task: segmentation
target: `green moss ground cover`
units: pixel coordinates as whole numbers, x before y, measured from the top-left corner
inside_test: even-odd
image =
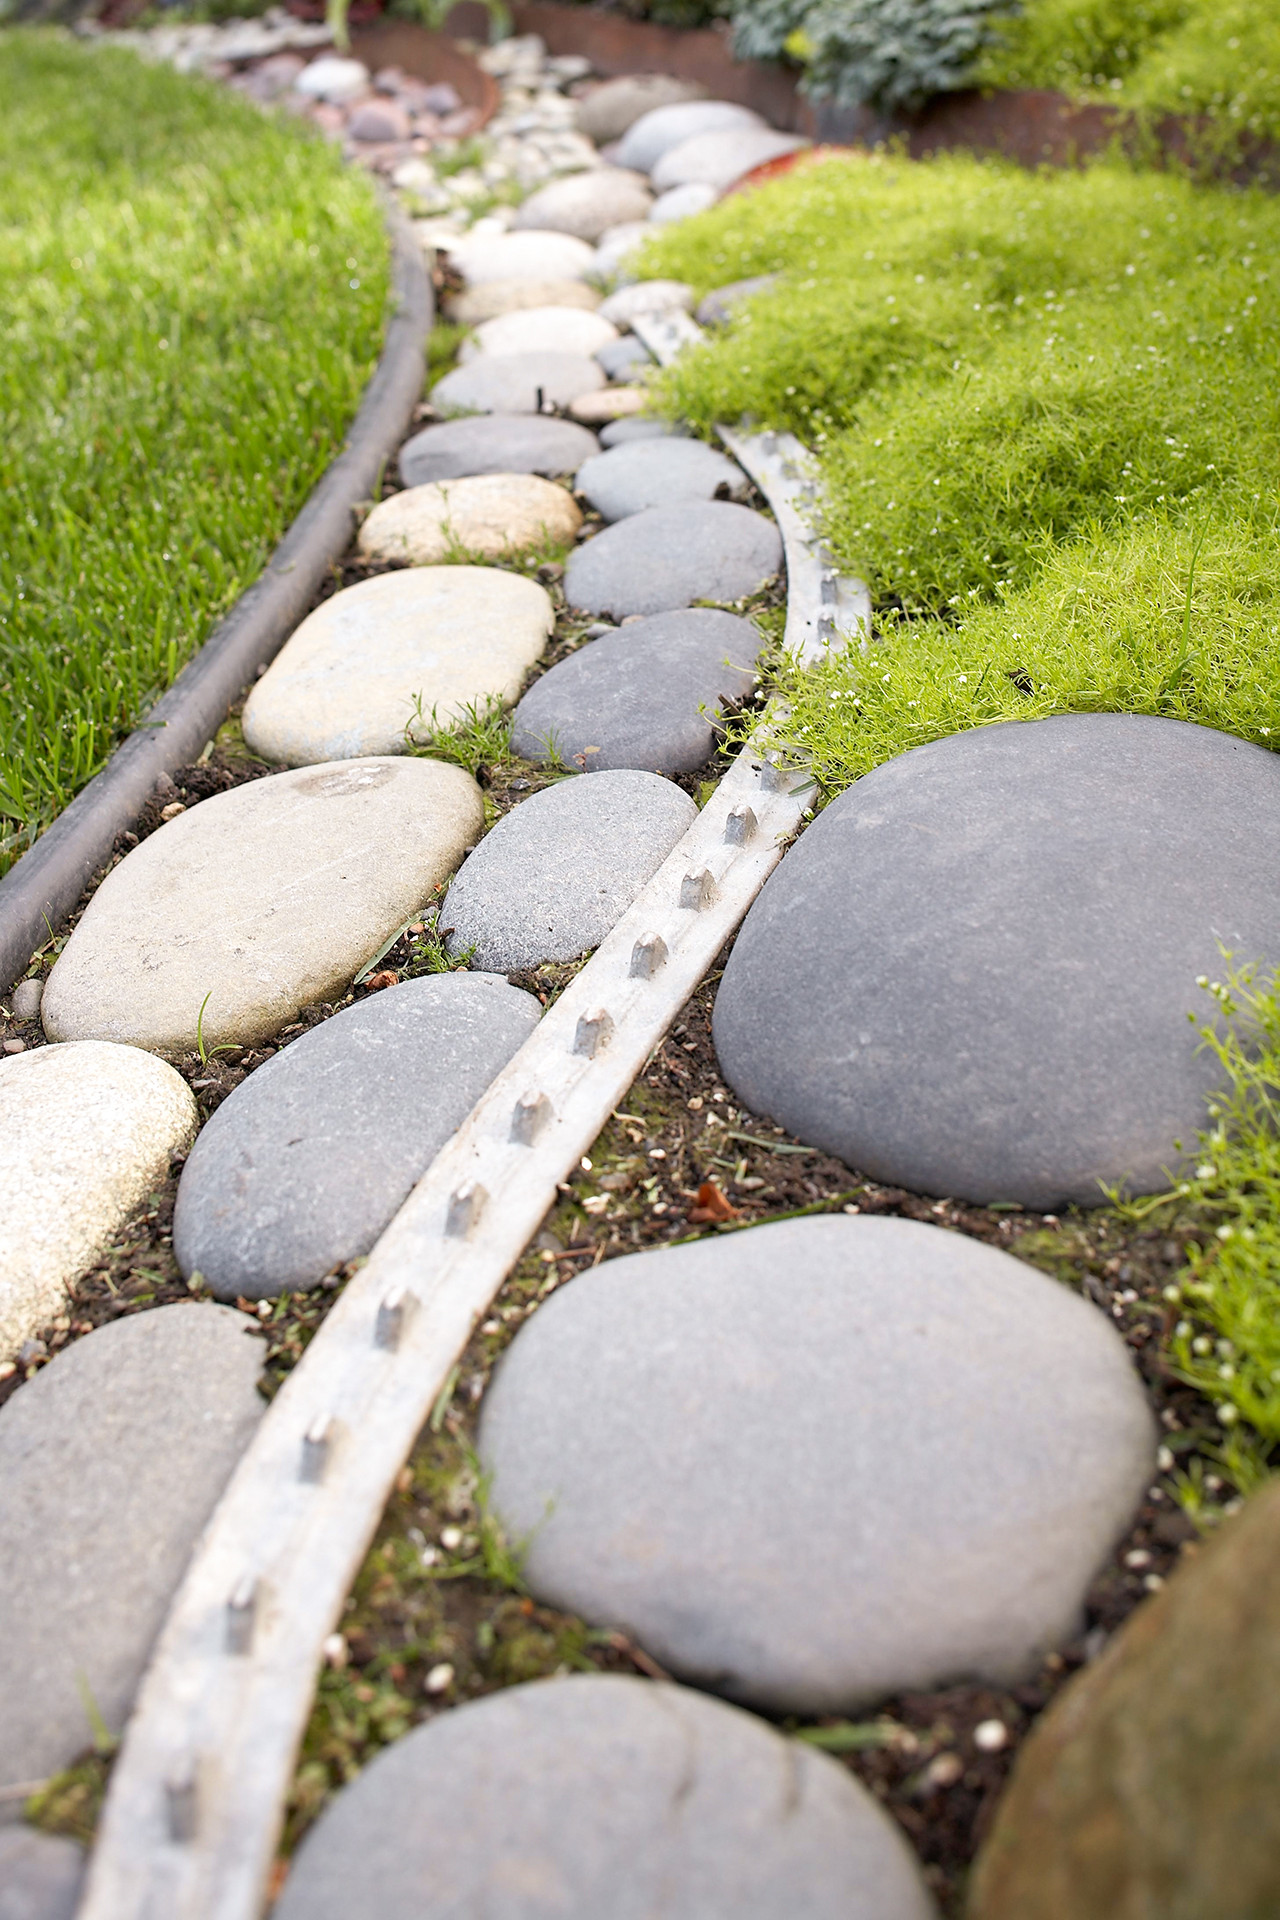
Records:
[[[1206,117],[1214,124],[1206,132],[1206,146],[1228,144],[1244,133],[1280,140],[1280,13],[1272,0],[1030,0],[1020,12],[998,25],[996,43],[976,70],[978,84],[999,87],[1057,89],[1083,99],[1102,99],[1125,107]]]
[[[86,49],[61,36],[16,30],[0,33],[0,870],[16,857],[106,759],[254,576],[338,448],[380,350],[388,292],[388,251],[378,206],[366,179],[344,169],[330,148],[214,87],[115,51]]]
[[[928,163],[836,158],[729,202],[650,245],[646,268],[709,286],[770,271],[782,278],[731,326],[664,376],[664,400],[703,428],[744,416],[795,432],[819,453],[827,534],[842,563],[872,584],[876,636],[805,673],[783,665],[789,712],[779,740],[810,758],[828,795],[899,752],[968,727],[1072,711],[1143,711],[1213,726],[1271,748],[1280,740],[1280,587],[1276,586],[1279,300],[1273,275],[1280,211],[1275,199],[1105,163],[1078,173],[1032,175],[955,156]],[[1223,972],[1232,1017],[1215,1031],[1225,1090],[1195,1178],[1157,1205],[1190,1234],[1185,1319],[1169,1331],[1169,1365],[1214,1400],[1242,1479],[1280,1442],[1280,1303],[1274,1279],[1280,1232],[1275,1111],[1280,1083],[1280,990]]]

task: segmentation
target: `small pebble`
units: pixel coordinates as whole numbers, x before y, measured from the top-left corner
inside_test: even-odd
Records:
[[[974,1744],[980,1751],[991,1753],[1000,1751],[1008,1744],[1009,1736],[1008,1728],[1001,1720],[992,1718],[981,1722],[975,1727],[973,1735]]]
[[[442,1546],[449,1551],[454,1551],[460,1546],[463,1536],[462,1531],[459,1527],[451,1525],[443,1529],[440,1537]]]
[[[10,1000],[12,1017],[21,1020],[35,1019],[39,1013],[43,990],[43,981],[37,978],[21,980],[14,988]]]
[[[431,1695],[438,1695],[446,1692],[453,1682],[455,1675],[454,1667],[450,1663],[444,1662],[432,1667],[426,1676],[425,1685],[426,1692]]]
[[[333,1632],[323,1642],[322,1651],[326,1664],[335,1670],[341,1671],[347,1666],[349,1655],[348,1644],[344,1635],[340,1632]]]
[[[25,1051],[26,1043],[20,1038],[10,1038],[3,1041],[3,1051],[7,1054],[19,1054]]]

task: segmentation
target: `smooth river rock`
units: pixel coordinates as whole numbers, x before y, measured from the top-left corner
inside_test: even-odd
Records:
[[[646,219],[653,202],[644,174],[613,167],[601,167],[556,178],[531,195],[516,212],[514,230],[549,229],[570,234],[593,243],[608,229],[619,224]]]
[[[682,434],[683,430],[671,422],[655,418],[624,418],[607,424],[601,431],[599,437],[601,446],[608,448],[647,439],[667,438]]]
[[[547,306],[504,314],[482,323],[459,353],[460,362],[465,365],[478,356],[547,351],[581,354],[590,357],[619,337],[617,328],[599,314],[572,307]]]
[[[550,279],[585,280],[596,265],[594,248],[571,234],[547,230],[537,231],[525,230],[467,239],[464,235],[449,246],[450,257],[468,287],[520,279],[544,282]]]
[[[555,618],[546,590],[526,577],[479,565],[442,565],[400,570],[370,578],[335,594],[305,619],[251,693],[243,714],[244,737],[254,752],[271,761],[295,766],[364,755],[403,752],[419,708],[428,719],[433,708],[442,722],[462,715],[469,704],[516,697],[526,671],[541,652]],[[395,502],[427,493],[433,504],[442,498],[434,486],[390,498],[380,528],[407,532],[415,515]],[[450,483],[449,496],[474,503],[483,478]]]
[[[749,695],[762,638],[751,622],[712,609],[689,609],[634,622],[581,648],[536,681],[517,707],[512,738],[513,751],[535,761],[549,759],[553,750],[562,762],[594,773],[609,768],[637,768],[669,774],[694,771],[706,763],[714,743],[714,721],[721,703]]]
[[[604,81],[578,102],[577,129],[599,146],[619,140],[639,118],[658,108],[702,97],[706,90],[694,83],[661,73],[628,74]]]
[[[461,972],[420,977],[377,992],[311,1030],[257,1069],[220,1105],[200,1135],[183,1171],[174,1216],[174,1249],[184,1275],[198,1271],[216,1296],[255,1299],[310,1286],[338,1266],[367,1252],[426,1167],[537,1024],[541,1009],[536,999],[490,974]]]
[[[453,881],[441,911],[441,925],[451,928],[448,950],[456,956],[474,948],[473,965],[498,973],[530,968],[548,961],[571,961],[598,945],[672,850],[697,815],[693,801],[672,783],[648,772],[616,771],[560,782],[525,799],[493,827]]]
[[[547,280],[513,279],[485,282],[473,288],[466,288],[447,299],[446,308],[449,318],[457,325],[477,326],[493,318],[532,308],[572,306],[587,311],[599,308],[602,298],[600,291],[579,280]]]
[[[526,1920],[553,1915],[562,1920],[739,1920],[931,1920],[936,1911],[900,1829],[844,1767],[742,1712],[683,1688],[621,1675],[579,1674],[506,1689],[441,1716],[385,1750],[335,1801],[300,1847],[274,1920],[344,1920],[376,1912],[382,1920]]]
[[[409,487],[478,474],[499,473],[535,473],[549,476],[573,473],[600,448],[594,435],[575,423],[552,417],[495,414],[460,418],[430,426],[411,438],[399,452],[399,471],[404,486]]]
[[[1181,1566],[1167,1586],[1132,1614],[1098,1660],[1072,1680],[1028,1735],[976,1866],[968,1911],[973,1920],[1141,1920],[1261,1920],[1280,1911],[1280,1810],[1274,1788],[1280,1769],[1280,1488],[1273,1480]]]
[[[609,521],[621,520],[647,508],[673,506],[682,501],[706,501],[740,494],[749,485],[740,467],[702,441],[664,436],[610,449],[591,458],[578,472],[574,486]]]
[[[768,131],[766,123],[758,113],[739,104],[723,101],[705,100],[667,105],[653,109],[634,122],[620,142],[616,158],[620,166],[649,174],[668,150],[696,136],[740,129]]]
[[[491,473],[409,488],[378,503],[363,524],[357,542],[358,551],[368,559],[429,567],[460,551],[493,558],[545,545],[561,545],[572,540],[584,518],[570,491],[534,474]]]
[[[29,1827],[0,1825],[0,1920],[74,1920],[86,1870],[86,1856],[76,1842]],[[10,1803],[5,1810],[11,1817],[18,1809]]]
[[[687,606],[695,600],[734,601],[753,591],[779,570],[782,556],[781,539],[775,523],[740,505],[714,501],[646,509],[607,529],[573,553],[566,570],[563,589],[570,605],[593,613],[651,614]]]
[[[714,204],[717,197],[717,189],[712,185],[695,181],[668,189],[656,199],[650,211],[649,220],[656,225],[675,224],[705,211]]]
[[[666,151],[653,169],[653,184],[658,193],[698,182],[721,192],[758,167],[809,146],[810,142],[803,137],[779,133],[767,128],[740,128],[706,133],[693,137]]]
[[[771,1712],[852,1712],[898,1690],[925,1690],[970,1676],[1012,1684],[1078,1628],[1084,1591],[1129,1519],[1154,1468],[1155,1424],[1122,1339],[1094,1306],[1014,1258],[958,1234],[900,1219],[825,1217],[790,1221],[606,1262],[548,1300],[514,1338],[485,1397],[479,1445],[507,1537],[529,1540],[523,1571],[535,1597],[628,1633],[670,1672]]]
[[[653,366],[652,357],[637,336],[629,335],[617,339],[598,350],[595,357],[610,381],[624,381],[640,377],[640,370],[647,370]]]
[[[441,414],[488,413],[535,414],[552,408],[569,406],[573,401],[604,386],[605,376],[594,360],[582,354],[552,350],[481,356],[447,374],[431,391],[432,406]]]
[[[184,1151],[199,1124],[195,1100],[185,1081],[169,1065],[133,1047],[87,1041],[64,1047],[42,1047],[0,1061],[0,1360],[8,1359],[62,1310],[67,1287],[101,1255],[119,1228],[168,1174],[170,1155]]]
[[[1137,1193],[1164,1189],[1181,1141],[1190,1150],[1219,1074],[1187,1014],[1204,1024],[1213,1009],[1196,976],[1221,977],[1224,946],[1241,962],[1280,963],[1280,900],[1267,877],[1280,866],[1280,758],[1227,734],[1159,717],[1096,713],[980,727],[907,752],[866,776],[821,814],[758,896],[739,935],[717,997],[713,1029],[722,1069],[744,1102],[873,1177],[920,1192],[1044,1208],[1102,1202],[1102,1184],[1125,1183]]]
[[[86,1696],[113,1735],[121,1731],[152,1644],[192,1548],[265,1408],[256,1386],[265,1349],[243,1314],[211,1303],[163,1306],[118,1320],[73,1343],[0,1407],[0,1652],[0,1786],[43,1778],[69,1764],[96,1736]]]
[[[107,876],[72,934],[49,979],[42,1004],[46,1031],[52,1040],[106,1039],[180,1057],[196,1049],[198,1026],[206,1046],[268,1039],[306,1004],[339,998],[364,963],[424,906],[483,830],[483,799],[473,779],[456,766],[419,758],[370,758],[331,763],[270,776],[214,796],[159,828]]]
[[[694,289],[688,283],[665,279],[639,282],[618,289],[605,300],[599,310],[602,316],[618,327],[630,327],[640,316],[669,311],[675,307],[689,312],[694,302]]]

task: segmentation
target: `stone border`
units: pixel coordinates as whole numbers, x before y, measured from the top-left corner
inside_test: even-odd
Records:
[[[384,212],[392,244],[392,312],[379,360],[343,447],[280,542],[259,579],[243,593],[150,713],[0,882],[0,993],[23,975],[31,955],[72,910],[93,874],[109,860],[115,837],[130,826],[162,776],[195,760],[257,671],[274,657],[305,613],[329,566],[347,550],[355,528],[354,506],[372,493],[384,464],[396,449],[422,392],[425,370],[424,344],[434,317],[433,290],[423,251],[407,218],[389,201]]]

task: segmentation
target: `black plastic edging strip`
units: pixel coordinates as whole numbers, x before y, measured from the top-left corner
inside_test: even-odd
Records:
[[[115,838],[135,820],[160,777],[194,761],[261,666],[272,660],[307,609],[329,566],[345,552],[355,528],[354,507],[369,496],[421,397],[425,373],[425,340],[433,319],[433,292],[422,249],[407,219],[389,202],[385,215],[392,242],[393,309],[379,361],[343,447],[284,536],[260,578],[245,591],[147,717],[0,882],[0,991],[6,991],[73,908],[94,872],[107,864]]]

